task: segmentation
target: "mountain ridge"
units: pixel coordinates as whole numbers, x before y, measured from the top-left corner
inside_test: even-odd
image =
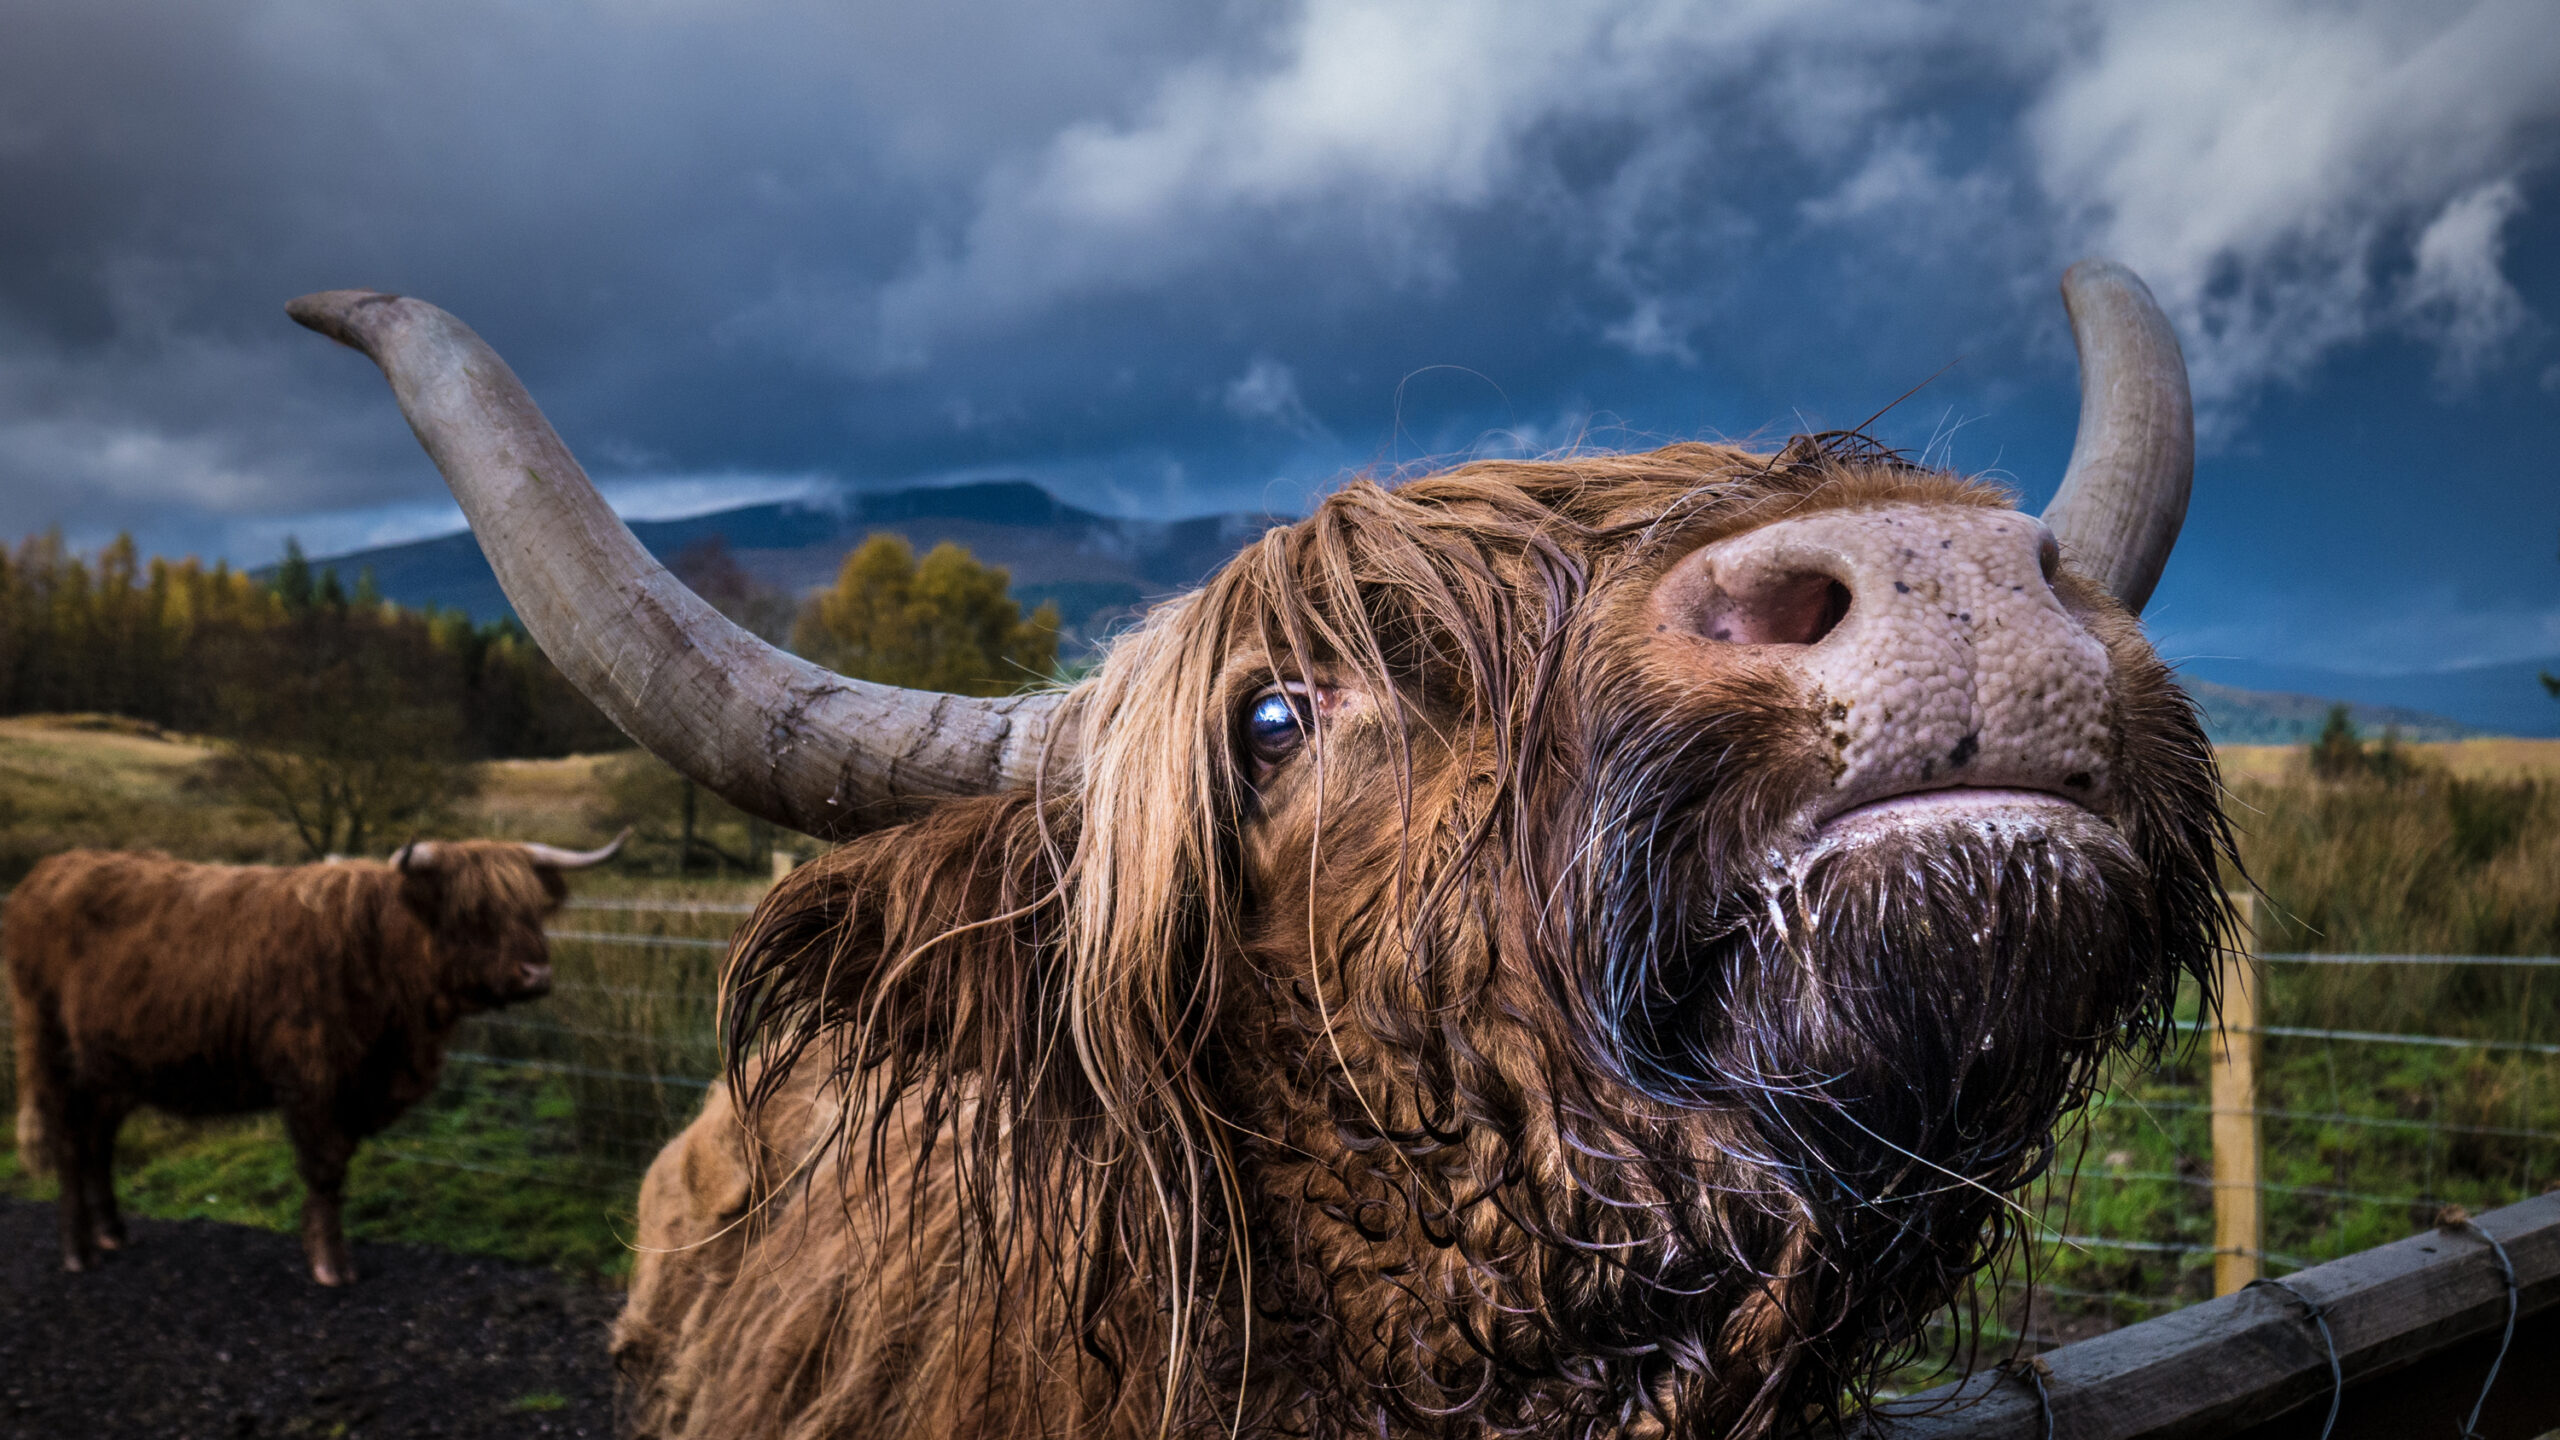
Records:
[[[1108,516],[1073,506],[1028,480],[998,480],[843,495],[825,500],[768,502],[675,519],[628,521],[635,536],[662,563],[672,563],[690,547],[717,538],[753,580],[793,598],[833,581],[846,553],[873,533],[897,533],[921,552],[947,540],[1010,572],[1014,594],[1029,608],[1045,601],[1057,605],[1070,646],[1085,647],[1151,600],[1189,588],[1281,517],[1237,512],[1164,521]],[[483,622],[513,614],[475,538],[465,530],[427,539],[313,558],[349,577],[368,569],[380,594],[406,605],[460,610]]]

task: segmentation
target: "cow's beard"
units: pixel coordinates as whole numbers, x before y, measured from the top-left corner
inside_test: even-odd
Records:
[[[2160,1037],[2178,974],[2209,941],[2211,914],[2165,914],[2163,901],[2203,889],[2162,880],[2111,823],[2058,804],[2026,820],[1877,827],[1857,839],[1784,855],[1698,845],[1665,873],[1633,865],[1604,867],[1599,914],[1622,920],[1604,936],[1611,952],[1579,1005],[1621,1067],[1616,1079],[1652,1104],[1692,1115],[1711,1165],[1689,1177],[1690,1203],[1713,1216],[1683,1289],[1715,1291],[1749,1318],[1693,1337],[1722,1376],[1703,1377],[1688,1418],[1729,1425],[1737,1403],[1764,1421],[1830,1402],[1909,1350],[1927,1318],[1998,1254],[2014,1213],[2007,1196],[2045,1171],[2061,1119],[2082,1102],[2108,1055]],[[1684,1179],[1658,1172],[1658,1184],[1676,1194]]]
[[[1367,1004],[1356,974],[1328,1012],[1297,995],[1302,1031],[1276,1052],[1334,1057],[1272,1111],[1309,1122],[1271,1155],[1272,1233],[1329,1237],[1275,1282],[1255,1333],[1304,1350],[1311,1432],[1764,1435],[1863,1392],[1915,1353],[1927,1321],[2002,1253],[2020,1212],[2011,1197],[2050,1165],[2059,1128],[2113,1055],[2160,1043],[2181,974],[2208,974],[2221,920],[2211,784],[2156,761],[2124,770],[2109,818],[2056,803],[2020,819],[1856,826],[1808,846],[1789,838],[1790,787],[1735,779],[1784,773],[1745,743],[1700,726],[1667,743],[1604,746],[1622,762],[1585,783],[1586,807],[1523,807],[1513,843],[1452,850],[1421,887],[1413,967],[1387,967]],[[1261,973],[1303,973],[1276,945]],[[1345,1078],[1365,1055],[1376,1066],[1357,1094]],[[1334,1050],[1337,1020],[1363,1042]]]
[[[1586,846],[1585,927],[1540,950],[1552,1007],[1494,988],[1484,1010],[1505,1016],[1460,1046],[1425,1026],[1379,1047],[1409,1060],[1410,1110],[1389,1109],[1391,1144],[1338,1155],[1335,1182],[1285,1165],[1277,1234],[1339,1228],[1346,1257],[1400,1233],[1381,1192],[1398,1193],[1437,1246],[1412,1255],[1391,1245],[1384,1277],[1349,1263],[1265,1311],[1259,1332],[1274,1339],[1303,1324],[1311,1351],[1360,1356],[1367,1373],[1336,1378],[1337,1422],[1304,1422],[1316,1434],[1378,1429],[1373,1406],[1426,1433],[1612,1434],[1656,1424],[1669,1435],[1759,1434],[1858,1391],[1910,1352],[1926,1320],[2002,1249],[2014,1190],[2036,1179],[2053,1155],[2055,1130],[2113,1051],[2159,1036],[2177,976],[2210,942],[2210,911],[2180,912],[2174,896],[2210,896],[2211,872],[2177,861],[2174,885],[2110,822],[2060,806],[2033,824],[1929,826],[1782,857],[1704,838],[1747,833],[1696,808],[1689,819],[1609,829],[1649,838],[1663,865]],[[1383,1076],[1364,1096],[1337,1095],[1304,1147],[1322,1153],[1399,1093]],[[1528,1072],[1501,1057],[1541,1055]]]

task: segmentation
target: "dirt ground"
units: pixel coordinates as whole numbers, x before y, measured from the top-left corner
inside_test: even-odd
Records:
[[[304,1276],[297,1242],[290,1236],[206,1221],[132,1221],[132,1246],[89,1275],[66,1275],[59,1266],[51,1204],[0,1201],[0,1437],[95,1437],[99,1440],[239,1440],[249,1437],[607,1437],[613,1433],[611,1371],[604,1340],[620,1294],[551,1274],[418,1246],[357,1244],[360,1282],[347,1290],[323,1290]]]

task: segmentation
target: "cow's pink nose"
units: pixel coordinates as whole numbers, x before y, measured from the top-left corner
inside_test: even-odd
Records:
[[[1733,662],[1732,646],[1761,647],[1757,664],[1797,677],[1824,730],[1833,762],[1830,790],[1814,807],[1822,815],[1886,795],[1953,785],[2041,788],[2091,804],[2106,790],[2108,656],[2052,588],[2060,559],[2051,533],[2039,521],[2014,511],[1968,506],[1904,505],[1820,512],[1781,520],[1704,547],[1666,572],[1651,598],[1652,630],[1686,662],[1719,671]]]

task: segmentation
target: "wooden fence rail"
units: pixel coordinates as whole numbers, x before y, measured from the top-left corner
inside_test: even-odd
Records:
[[[2552,1193],[2271,1281],[1878,1407],[1851,1432],[1865,1440],[2241,1440],[2313,1439],[2336,1407],[2335,1440],[2394,1440],[2475,1433],[2485,1440],[2534,1440],[2560,1421],[2560,1193]],[[2498,1374],[2474,1425],[2468,1422],[2493,1362]]]

